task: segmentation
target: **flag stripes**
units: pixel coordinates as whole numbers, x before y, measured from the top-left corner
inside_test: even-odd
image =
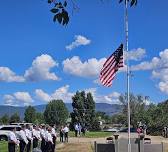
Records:
[[[117,50],[108,58],[104,64],[102,70],[101,68],[100,77],[100,81],[102,84],[103,85],[109,87],[112,85],[112,82],[115,77],[116,73],[117,72],[119,68],[123,67],[123,44],[121,44]]]

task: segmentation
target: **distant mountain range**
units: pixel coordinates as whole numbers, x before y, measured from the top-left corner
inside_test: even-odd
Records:
[[[117,104],[113,104],[101,103],[96,103],[96,111],[99,111],[104,112],[109,115],[111,115],[121,112],[122,108],[122,106]],[[12,106],[0,105],[0,117],[4,115],[5,114],[9,115],[10,117],[13,114],[17,112],[20,116],[22,119],[24,116],[25,109],[28,107],[18,107]],[[35,108],[37,112],[44,112],[46,105],[38,105],[33,107]],[[66,103],[66,106],[69,112],[72,112],[73,108],[72,110],[72,106],[71,103]]]

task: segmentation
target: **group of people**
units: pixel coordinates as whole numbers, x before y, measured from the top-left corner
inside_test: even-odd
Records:
[[[139,136],[142,135],[146,135],[146,133],[147,127],[145,123],[143,124],[140,122],[138,123],[137,132]]]
[[[168,127],[164,127],[162,131],[162,133],[163,137],[168,138]]]
[[[27,125],[25,126],[23,125],[21,130],[16,135],[16,130],[17,129],[13,128],[12,132],[9,133],[8,151],[11,152],[15,152],[16,146],[19,147],[20,151],[21,152],[30,152],[32,148],[33,149],[40,148],[42,152],[55,152],[56,140],[57,136],[55,128],[55,126],[42,125],[38,126],[34,125],[33,126]]]
[[[83,126],[79,123],[75,123],[74,126],[75,133],[75,137],[77,137],[81,135],[81,132],[85,137],[86,128],[87,127]]]
[[[63,126],[61,126],[60,131],[60,142],[65,142],[63,141],[68,142],[68,135],[69,129],[67,125]]]

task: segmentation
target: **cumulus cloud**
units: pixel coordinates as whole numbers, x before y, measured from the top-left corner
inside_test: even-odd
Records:
[[[16,92],[16,93],[9,95],[11,94],[4,95],[3,98],[5,104],[8,105],[19,105],[17,104],[21,105],[25,105],[26,106],[32,104],[34,101],[28,92]]]
[[[41,101],[43,101],[48,102],[52,99],[50,95],[49,95],[41,89],[37,89],[35,90],[36,98],[39,99]]]
[[[84,92],[89,93],[90,92],[92,94],[93,98],[94,99],[96,103],[101,103],[116,104],[120,104],[119,97],[121,94],[117,92],[113,92],[109,94],[99,94],[97,90],[97,88],[89,88],[84,90],[86,91]]]
[[[69,88],[71,87],[68,85],[64,85],[66,86],[63,86],[57,89],[52,93],[51,94],[47,94],[47,93],[40,89],[36,89],[35,91],[36,97],[37,98],[42,101],[46,102],[50,102],[49,101],[54,99],[58,100],[56,99],[61,99],[65,102],[67,103],[72,102],[72,96],[74,96],[75,92],[71,92]],[[120,93],[116,92],[115,92],[108,94],[99,94],[97,90],[97,88],[88,88],[86,89],[82,89],[87,93],[92,93],[93,99],[96,101],[94,102],[101,103],[99,102],[114,104],[120,104],[119,99]],[[81,89],[80,91],[82,91]]]
[[[87,45],[91,43],[91,40],[90,40],[85,37],[81,35],[75,35],[75,41],[70,44],[66,46],[66,50],[71,50],[78,47],[82,45]]]
[[[131,66],[131,70],[133,71],[142,70],[151,70],[152,72],[152,77],[160,80],[160,81],[157,86],[160,90],[161,91],[167,94],[168,94],[168,65],[168,49],[164,49],[166,50],[160,52],[159,55],[159,57],[153,57],[151,61],[147,61],[141,62],[141,63],[137,65]]]
[[[128,52],[128,55],[126,51],[124,54],[125,54],[125,59],[129,58],[128,59],[128,60],[132,60],[137,61],[141,60],[144,56],[145,58],[146,52],[146,50],[141,48],[136,48],[138,49],[134,49]]]
[[[26,71],[24,75],[25,79],[29,81],[33,81],[50,80],[57,80],[59,79],[56,75],[55,73],[49,71],[54,67],[59,65],[58,64],[56,61],[54,61],[52,57],[46,54],[44,54],[42,55],[37,57],[33,62],[31,67],[27,70]]]
[[[63,68],[64,72],[70,73],[70,74],[82,77],[94,77],[99,75],[97,74],[99,74],[104,62],[105,62],[106,59],[104,58],[99,59],[99,60],[95,58],[88,59],[87,61],[83,62],[82,62],[78,56],[75,56],[70,59],[68,57],[67,59],[63,61]]]
[[[7,67],[0,67],[0,81],[5,82],[24,82],[25,81],[24,77],[20,76],[18,76],[11,70]]]
[[[42,101],[48,102],[54,99],[57,99],[55,100],[59,99],[63,100],[65,102],[71,102],[71,99],[74,94],[75,93],[70,92],[69,89],[69,85],[64,85],[66,86],[63,86],[55,90],[52,94],[48,94],[42,90],[40,89],[36,89],[35,92],[36,98]]]
[[[74,93],[69,91],[69,87],[71,86],[68,85],[64,85],[66,86],[61,87],[54,91],[54,92],[51,96],[53,97],[51,98],[57,99],[61,99],[66,102],[71,102],[72,97],[74,94]]]

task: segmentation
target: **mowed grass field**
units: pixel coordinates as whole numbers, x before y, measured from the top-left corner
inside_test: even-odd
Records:
[[[64,147],[59,148],[58,147],[56,151],[59,152],[93,152],[94,150],[93,149],[93,145],[92,147],[91,143],[68,143],[70,144],[65,144]]]
[[[104,132],[100,131],[98,132],[86,132],[85,136],[84,137],[81,133],[81,137],[90,138],[101,138],[105,137],[112,136],[112,133],[110,132]],[[71,131],[69,133],[69,137],[75,137],[75,133]]]
[[[0,141],[0,152],[8,152],[8,143],[4,141]]]

